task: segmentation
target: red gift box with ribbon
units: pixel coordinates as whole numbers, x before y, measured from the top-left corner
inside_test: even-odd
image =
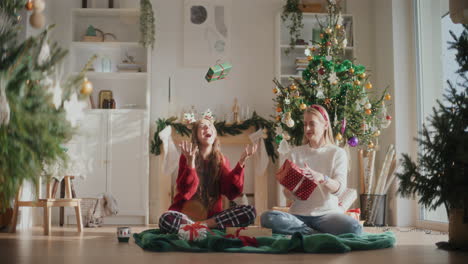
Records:
[[[304,171],[295,164],[287,159],[283,165],[280,169],[276,174],[276,178],[278,182],[293,193],[297,197],[302,200],[307,200],[313,192],[317,186],[313,181],[308,178],[304,176]]]

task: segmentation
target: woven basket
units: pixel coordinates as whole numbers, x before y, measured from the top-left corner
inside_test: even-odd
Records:
[[[97,227],[102,225],[102,216],[100,203],[100,199],[96,198],[81,198],[81,200],[80,204],[82,217],[83,221],[83,225],[86,227]]]

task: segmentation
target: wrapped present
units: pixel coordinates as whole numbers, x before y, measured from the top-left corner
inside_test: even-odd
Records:
[[[185,240],[188,241],[200,241],[206,238],[209,229],[208,228],[205,224],[202,224],[198,222],[191,224],[185,224],[181,225],[179,229],[178,234],[179,239]]]
[[[355,220],[360,221],[360,215],[361,213],[360,208],[355,208],[357,209],[351,209],[346,211],[345,214],[354,218]]]
[[[348,188],[338,197],[339,205],[343,210],[344,211],[348,210],[355,201],[356,201],[357,197],[357,190]]]
[[[209,69],[205,77],[205,79],[209,82],[224,79],[230,71],[232,67],[233,66],[229,63],[225,63],[221,64],[217,64],[209,68]]]
[[[272,236],[272,229],[260,227],[261,226],[250,226],[246,227],[227,227],[226,230],[226,234],[229,235],[233,235],[237,237],[241,236],[252,237],[259,237]]]
[[[287,159],[276,175],[276,179],[277,179],[279,183],[289,190],[297,197],[302,200],[307,200],[310,196],[317,186],[313,181],[305,177],[303,171],[295,164]]]

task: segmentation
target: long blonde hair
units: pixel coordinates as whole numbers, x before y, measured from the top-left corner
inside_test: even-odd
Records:
[[[201,202],[208,208],[211,208],[218,199],[220,194],[220,168],[223,161],[223,156],[220,150],[220,143],[216,132],[216,137],[213,143],[212,150],[208,157],[208,163],[205,168],[204,161],[202,156],[199,151],[195,160],[195,164],[198,176],[200,180],[198,190],[200,197]],[[192,144],[197,145],[200,150],[200,142],[198,138],[198,130],[200,126],[203,119],[193,123],[191,139]],[[204,175],[208,175],[207,179]]]
[[[324,131],[323,138],[326,146],[328,144],[335,145],[333,133],[331,125],[329,116],[325,108],[319,105],[314,105],[307,107],[304,113],[304,118],[306,114],[310,114],[328,124],[328,128]],[[304,144],[308,144],[309,142],[304,132],[303,143]]]

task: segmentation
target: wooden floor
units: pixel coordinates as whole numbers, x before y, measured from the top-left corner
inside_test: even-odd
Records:
[[[74,226],[61,228],[53,226],[51,236],[43,236],[41,227],[26,231],[20,231],[16,234],[0,233],[0,263],[4,264],[13,263],[31,263],[38,264],[47,263],[51,264],[96,263],[126,264],[161,263],[177,264],[182,263],[198,264],[207,263],[229,264],[266,263],[305,263],[309,264],[322,263],[334,263],[339,264],[362,263],[379,264],[390,263],[394,264],[401,263],[415,264],[420,263],[468,263],[468,253],[458,252],[451,252],[437,249],[434,243],[447,240],[447,236],[436,232],[428,234],[421,231],[403,232],[408,230],[407,228],[401,229],[392,228],[397,237],[397,244],[394,248],[369,251],[358,251],[342,254],[293,254],[281,255],[259,254],[207,253],[157,253],[144,251],[135,244],[133,238],[127,243],[119,243],[116,238],[115,227],[86,228],[82,235],[78,234]],[[139,232],[153,227],[132,227],[133,232]],[[382,233],[383,229],[371,229],[367,228],[366,232]]]

